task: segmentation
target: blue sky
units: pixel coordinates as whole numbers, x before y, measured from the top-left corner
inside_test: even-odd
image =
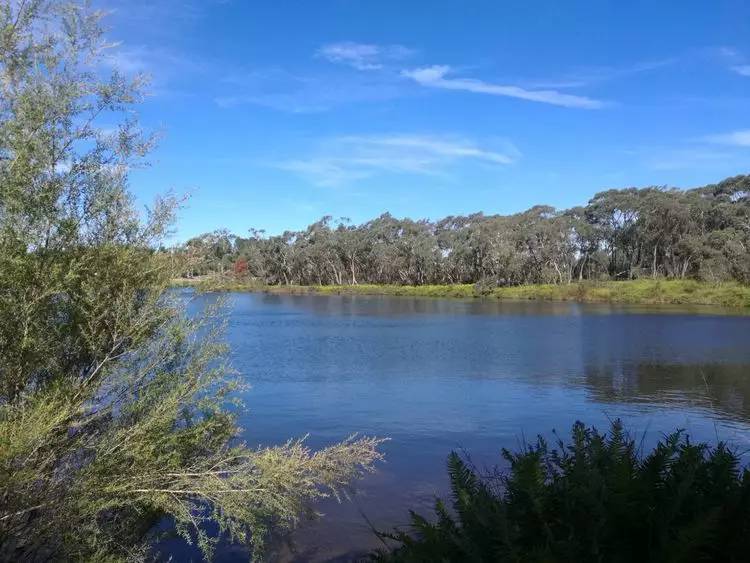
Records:
[[[615,187],[658,185],[692,187],[750,171],[750,3],[743,1],[466,1],[326,0],[275,1],[225,0],[110,0],[101,6],[112,11],[106,22],[117,45],[108,52],[111,61],[127,73],[146,72],[152,76],[151,95],[139,111],[144,126],[163,135],[148,167],[132,173],[132,189],[143,203],[168,190],[192,195],[178,225],[177,240],[222,227],[244,235],[251,226],[273,233],[304,227],[326,213],[360,222],[388,211],[400,217],[431,218],[474,212],[512,213],[542,202],[562,208],[584,203],[598,190]]]

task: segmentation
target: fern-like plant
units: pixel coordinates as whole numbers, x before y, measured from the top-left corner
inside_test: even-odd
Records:
[[[647,455],[640,455],[635,440],[626,433],[618,419],[605,434],[578,422],[574,425],[569,445],[560,440],[551,448],[543,438],[517,453],[502,450],[510,469],[507,473],[481,476],[455,452],[447,458],[453,501],[451,510],[439,499],[435,506],[435,518],[429,519],[412,512],[411,530],[379,534],[384,540],[396,543],[392,551],[375,553],[375,560],[395,562],[685,562],[711,561],[731,562],[750,561],[750,471],[741,468],[739,456],[723,442],[713,447],[703,443],[694,444],[682,430],[668,435]]]

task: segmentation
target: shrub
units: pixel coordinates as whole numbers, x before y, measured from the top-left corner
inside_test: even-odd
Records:
[[[640,456],[635,441],[626,434],[619,420],[614,422],[608,435],[576,422],[569,446],[558,440],[557,448],[550,448],[543,438],[516,454],[503,449],[503,456],[510,466],[508,473],[482,476],[454,452],[447,458],[454,506],[452,511],[440,500],[436,502],[434,522],[411,512],[411,532],[379,533],[380,537],[398,542],[393,551],[375,554],[375,560],[399,562],[432,561],[644,562],[747,561],[750,545],[750,472],[741,468],[738,456],[722,442],[713,448],[704,443],[694,444],[682,430],[666,436],[647,456]]]
[[[340,495],[381,457],[376,438],[353,438],[314,452],[297,439],[275,447],[251,448],[240,442],[234,391],[243,384],[228,364],[220,307],[188,315],[186,303],[165,288],[179,263],[161,249],[180,201],[162,197],[145,215],[139,212],[129,188],[129,171],[141,164],[153,141],[136,126],[133,104],[142,98],[142,78],[105,73],[108,43],[102,34],[101,11],[65,0],[0,0],[0,561],[141,561],[151,558],[153,545],[172,530],[199,546],[207,559],[220,538],[247,545],[257,559],[271,533],[293,527],[300,518],[314,515],[312,502],[324,495]]]
[[[233,269],[235,276],[239,277],[243,277],[247,275],[248,271],[248,261],[242,258],[239,258],[234,262]]]

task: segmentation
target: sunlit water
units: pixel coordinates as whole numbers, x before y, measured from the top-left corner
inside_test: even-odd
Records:
[[[445,458],[451,450],[465,450],[480,467],[500,463],[499,451],[556,430],[564,436],[577,419],[606,429],[610,419],[621,417],[629,430],[651,444],[665,432],[684,427],[696,440],[727,440],[743,451],[750,443],[750,317],[724,314],[706,309],[634,308],[594,305],[355,296],[313,296],[229,294],[228,338],[234,366],[253,387],[244,397],[248,410],[239,417],[248,443],[267,445],[309,433],[308,443],[315,447],[339,441],[354,432],[391,438],[383,447],[387,460],[375,474],[364,479],[353,502],[325,501],[318,508],[327,515],[323,520],[303,526],[292,538],[293,545],[280,545],[271,556],[275,560],[349,560],[380,545],[366,521],[383,530],[407,523],[408,507],[428,512],[436,495],[446,494]],[[221,546],[217,561],[245,561],[248,555],[237,547]],[[196,297],[192,306],[198,308],[218,298],[215,294]],[[175,545],[173,556],[183,559],[194,554]]]

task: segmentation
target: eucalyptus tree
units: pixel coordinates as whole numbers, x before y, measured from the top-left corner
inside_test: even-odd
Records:
[[[400,222],[388,213],[384,213],[379,217],[368,222],[362,227],[371,233],[371,245],[368,260],[370,267],[369,281],[376,283],[404,283],[401,273],[405,271],[406,267],[403,256],[399,250],[398,243],[402,231]]]
[[[230,268],[235,249],[237,237],[225,229],[220,229],[210,233],[206,233],[189,240],[184,244],[187,261],[186,267],[191,273],[200,275],[212,272],[218,272],[222,274]]]
[[[474,226],[481,221],[482,214],[468,216],[449,216],[436,222],[434,229],[438,248],[441,256],[442,272],[442,280],[447,283],[465,283],[477,276],[474,269],[476,246],[472,238]]]
[[[407,219],[401,221],[396,244],[398,254],[401,259],[400,263],[399,276],[402,283],[421,285],[434,282],[437,278],[440,259],[440,253],[432,229],[432,225],[427,221],[414,221]]]
[[[523,254],[519,250],[517,230],[514,218],[502,217],[491,217],[479,225],[478,236],[488,241],[482,273],[483,277],[501,285],[517,285],[524,282],[524,261]]]
[[[586,219],[586,208],[578,206],[567,210],[564,213],[570,223],[572,241],[575,251],[576,264],[574,275],[580,281],[584,279],[597,279],[604,272],[606,265],[602,264],[600,248],[601,248],[601,240],[599,231]]]
[[[246,238],[239,236],[235,239],[235,249],[237,256],[232,258],[245,260],[249,268],[247,274],[252,277],[264,280],[268,280],[269,274],[267,268],[267,261],[266,257],[268,242],[264,237],[265,231],[251,228],[249,232],[250,237]]]
[[[634,254],[638,251],[635,244],[636,224],[639,216],[638,195],[638,190],[633,188],[622,190],[610,190],[598,193],[594,196],[587,206],[586,212],[590,223],[597,228],[603,249],[609,257],[608,274],[614,278],[631,278]]]
[[[736,279],[750,284],[750,175],[728,178],[720,183],[693,190],[695,200],[700,202],[698,214],[702,226],[703,248],[704,256],[699,267],[701,277],[712,279]]]
[[[259,555],[269,528],[290,526],[311,510],[312,499],[341,491],[378,459],[377,439],[350,440],[313,453],[299,440],[277,447],[253,450],[240,443],[234,416],[225,407],[239,383],[226,364],[218,319],[212,313],[190,320],[166,288],[172,276],[169,259],[155,250],[167,234],[178,202],[171,198],[160,199],[142,219],[128,190],[128,170],[142,162],[152,143],[132,118],[134,105],[141,99],[144,80],[104,71],[101,14],[80,5],[44,0],[0,0],[0,379],[0,560],[144,560],[165,516],[183,536],[197,542],[208,556],[216,539],[206,531],[214,526],[230,540],[247,543]]]
[[[324,278],[328,283],[336,285],[343,285],[346,273],[346,267],[341,258],[337,242],[337,237],[331,228],[332,216],[325,216],[310,226],[297,237],[302,242],[301,246],[305,249],[308,260],[309,268],[304,275],[299,277],[299,283],[313,283],[313,275],[321,284]]]
[[[587,205],[561,211],[542,204],[512,215],[483,215],[450,216],[437,221],[398,219],[387,213],[358,226],[327,216],[299,232],[288,232],[274,238],[255,235],[249,239],[237,239],[235,252],[226,259],[246,259],[252,273],[267,283],[333,284],[380,283],[413,284],[440,283],[475,283],[507,285],[534,283],[568,284],[574,280],[627,279],[642,277],[692,278],[716,282],[732,280],[750,283],[750,176],[737,176],[713,185],[687,190],[669,189],[661,187],[614,189],[597,193]]]
[[[341,218],[334,234],[334,238],[339,257],[344,267],[348,273],[350,285],[358,285],[358,276],[362,277],[362,267],[370,248],[370,242],[368,232],[350,224],[350,220],[346,218]]]

